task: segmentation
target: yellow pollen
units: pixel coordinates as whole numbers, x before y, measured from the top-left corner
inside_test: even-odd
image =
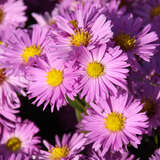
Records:
[[[72,24],[72,25],[75,29],[78,28],[78,24],[77,20],[72,20],[68,22]]]
[[[156,109],[157,105],[154,101],[147,99],[145,99],[140,102],[144,103],[143,110],[142,108],[141,112],[146,112],[147,116],[150,118],[156,113]]]
[[[3,22],[4,16],[5,15],[2,9],[0,7],[0,24]]]
[[[71,35],[70,39],[71,37],[71,41],[72,45],[77,46],[78,47],[82,45],[86,47],[87,47],[91,39],[91,35],[86,31],[80,30],[79,31],[75,31],[75,34],[73,35]]]
[[[10,150],[14,152],[15,152],[21,149],[21,144],[22,144],[20,140],[18,139],[20,138],[14,137],[13,137],[9,139],[6,144],[6,147]]]
[[[33,45],[34,46],[26,47],[24,50],[22,55],[21,53],[21,56],[25,63],[26,62],[27,63],[30,57],[34,57],[35,55],[40,56],[42,50],[39,46]]]
[[[125,120],[126,118],[120,113],[112,112],[109,114],[107,114],[107,118],[105,118],[105,128],[109,129],[109,131],[113,132],[117,132],[122,130],[124,128]]]
[[[0,45],[4,44],[3,43],[3,41],[0,41]]]
[[[160,5],[156,7],[151,9],[150,14],[151,19],[152,19],[156,16],[159,16],[160,14]]]
[[[89,63],[87,68],[86,69],[87,72],[90,77],[95,78],[96,78],[104,74],[104,66],[102,64],[95,61],[90,63]]]
[[[130,36],[130,35],[123,33],[121,34],[119,34],[114,37],[114,40],[117,46],[118,44],[120,46],[122,50],[127,51],[133,49],[136,43],[136,42],[135,38]]]
[[[52,69],[48,72],[47,73],[46,79],[47,77],[47,82],[50,86],[54,87],[58,86],[62,83],[63,79],[63,72],[59,70],[53,69]]]
[[[4,73],[5,69],[0,69],[0,84],[2,84],[6,79],[7,78]]]
[[[56,147],[51,149],[51,153],[50,160],[61,160],[62,158],[66,158],[69,153],[69,148],[65,146],[61,147]]]

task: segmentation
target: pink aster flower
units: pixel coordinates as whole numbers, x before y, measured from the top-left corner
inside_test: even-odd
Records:
[[[133,146],[137,148],[137,145],[140,144],[140,139],[137,135],[141,135],[144,133],[144,129],[148,127],[148,123],[146,121],[148,120],[147,116],[143,113],[139,112],[142,110],[143,104],[142,106],[139,100],[135,100],[131,97],[130,97],[126,94],[122,95],[117,96],[119,97],[110,97],[110,100],[106,101],[102,100],[97,103],[98,104],[91,103],[92,108],[87,109],[87,115],[84,115],[83,118],[77,127],[82,131],[87,131],[86,136],[88,141],[86,142],[91,143],[94,145],[91,147],[97,151],[98,149],[102,150],[102,151],[103,156],[110,148],[112,151],[118,151],[123,148],[121,147],[126,147],[129,143],[133,145]]]
[[[104,45],[100,47],[93,50],[89,52],[86,48],[82,48],[81,54],[78,60],[81,68],[80,67],[79,74],[81,75],[80,86],[79,84],[78,88],[83,91],[80,93],[81,99],[84,95],[87,102],[92,102],[95,100],[99,101],[100,97],[107,98],[110,94],[112,95],[116,95],[119,87],[123,89],[127,90],[127,84],[125,79],[126,79],[128,71],[127,67],[129,66],[126,61],[127,60],[127,56],[121,52],[123,51],[118,47],[106,49],[106,45]]]
[[[31,37],[29,33],[25,30],[21,30],[19,29],[14,31],[12,35],[12,39],[7,41],[8,46],[3,46],[3,48],[1,48],[5,51],[2,54],[2,58],[0,59],[3,68],[8,68],[16,74],[23,73],[23,72],[25,69],[30,63],[29,62],[34,58],[32,57],[44,55],[45,51],[46,41],[45,41],[49,30],[48,27],[40,27],[39,25],[35,25],[34,24],[33,29]]]
[[[45,102],[43,109],[44,110],[50,102],[51,106],[51,111],[53,112],[55,104],[59,111],[60,107],[67,104],[67,100],[66,97],[67,95],[70,99],[74,100],[74,96],[76,96],[78,92],[76,89],[77,81],[77,69],[73,66],[72,62],[69,62],[64,64],[61,60],[57,60],[53,61],[52,58],[48,58],[48,63],[44,61],[39,59],[39,62],[37,59],[37,67],[30,67],[27,71],[29,82],[28,92],[29,98],[33,98],[36,97],[35,101],[33,103],[39,102],[37,103],[37,107],[38,106]]]
[[[76,155],[79,153],[83,150],[85,145],[86,139],[85,137],[84,139],[84,134],[82,133],[74,133],[73,135],[69,134],[64,134],[61,141],[58,136],[55,137],[56,145],[54,146],[50,144],[46,141],[44,141],[44,144],[48,150],[48,152],[42,150],[41,153],[45,155],[41,156],[46,160],[81,160],[78,158],[82,156]]]
[[[73,58],[73,56],[77,56],[77,49],[81,46],[83,46],[89,49],[89,50],[94,48],[99,45],[108,43],[112,37],[113,34],[111,30],[112,24],[111,26],[111,21],[106,19],[105,15],[101,14],[100,15],[101,10],[97,8],[92,6],[91,3],[87,2],[89,3],[85,3],[86,5],[80,4],[76,9],[76,11],[70,14],[65,13],[65,17],[63,16],[57,15],[56,18],[56,28],[51,31],[51,35],[52,39],[51,42],[48,47],[49,52],[53,54],[53,56],[55,56],[59,58],[67,58],[65,57]]]
[[[114,35],[113,42],[114,40],[115,44],[120,46],[123,51],[127,53],[129,63],[131,63],[133,67],[137,65],[138,61],[137,63],[136,55],[145,61],[149,62],[152,55],[153,56],[155,54],[157,45],[156,42],[158,39],[158,37],[156,33],[151,30],[151,25],[149,24],[145,26],[143,26],[143,22],[142,19],[138,18],[135,19],[131,16],[133,15],[124,15],[126,16],[117,17],[114,21],[113,29]]]
[[[25,154],[32,155],[32,152],[38,150],[38,145],[40,142],[40,138],[36,136],[35,136],[39,131],[39,129],[31,122],[27,120],[24,121],[18,120],[15,126],[15,129],[11,130],[13,131],[9,131],[5,129],[4,130],[3,135],[1,141],[0,151],[4,157],[5,159],[3,160],[8,160],[8,159],[13,153],[16,154],[18,153],[23,154],[23,153]]]
[[[26,23],[27,17],[25,15],[26,6],[24,4],[22,0],[6,0],[4,3],[0,4],[0,29],[4,29],[5,28],[9,26],[7,25],[12,25],[16,27],[20,25],[24,25],[25,21]]]

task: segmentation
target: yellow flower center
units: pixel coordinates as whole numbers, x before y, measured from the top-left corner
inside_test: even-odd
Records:
[[[69,153],[69,148],[65,146],[63,147],[56,147],[51,149],[51,154],[50,159],[53,160],[61,160],[63,158],[67,157],[67,156]]]
[[[0,7],[0,24],[3,22],[4,16],[5,15],[2,9]]]
[[[153,18],[156,16],[159,16],[160,14],[160,5],[156,7],[151,9],[150,13],[150,17]]]
[[[142,108],[141,112],[146,112],[147,116],[150,118],[156,113],[156,109],[157,105],[154,101],[148,99],[144,99],[143,101],[142,99],[142,103],[144,103],[143,110]]]
[[[30,57],[34,57],[35,55],[40,56],[42,50],[39,46],[33,45],[34,46],[26,47],[24,50],[22,55],[21,53],[21,56],[25,63],[26,62],[27,63]]]
[[[124,128],[125,120],[126,118],[120,113],[112,112],[108,115],[107,113],[107,118],[105,118],[105,128],[109,129],[111,132],[116,132],[120,131]]]
[[[71,41],[72,45],[73,45],[78,47],[82,45],[87,47],[91,39],[91,35],[86,31],[80,30],[77,31],[76,30],[74,35],[71,35],[70,39],[71,37]],[[76,25],[75,22],[71,22],[75,25]]]
[[[58,86],[62,83],[63,79],[63,72],[59,70],[53,69],[52,69],[48,72],[47,73],[46,79],[47,77],[47,82],[50,86],[54,87]]]
[[[3,43],[3,41],[0,41],[0,45],[4,44]]]
[[[104,66],[102,64],[95,61],[90,63],[89,63],[87,68],[86,69],[87,72],[90,77],[95,78],[96,78],[104,74]]]
[[[6,147],[10,150],[14,152],[18,151],[19,150],[20,150],[22,142],[18,139],[20,138],[14,137],[13,137],[9,139],[6,144]]]
[[[68,22],[72,24],[72,25],[75,29],[78,28],[78,24],[77,20],[72,20]]]
[[[127,51],[133,49],[136,43],[136,42],[135,38],[130,36],[130,35],[123,33],[121,34],[119,34],[114,37],[114,40],[117,46],[118,44],[120,46],[122,50]]]
[[[5,81],[7,77],[5,76],[4,71],[6,69],[0,69],[0,84],[1,84]]]

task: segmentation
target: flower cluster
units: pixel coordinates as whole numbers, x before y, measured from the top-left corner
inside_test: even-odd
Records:
[[[160,135],[159,131],[160,123],[160,59],[159,55],[160,35],[159,31],[160,21],[160,1],[156,0],[151,1],[145,0],[62,0],[57,3],[51,13],[47,11],[43,14],[31,12],[32,17],[35,18],[36,24],[24,25],[30,20],[27,15],[27,5],[21,0],[7,0],[0,2],[0,157],[4,160],[28,160],[32,159],[41,160],[126,160],[140,159],[131,153],[130,148],[138,148],[146,135],[155,137]],[[22,104],[20,96],[25,96],[37,107],[43,106],[43,111],[49,108],[50,112],[58,111],[69,105],[73,107],[77,116],[77,124],[74,133],[67,133],[62,136],[55,135],[55,141],[41,140],[39,129],[32,121],[27,119],[23,120],[17,113],[21,110]],[[156,160],[160,159],[160,149],[157,149],[153,155],[150,154],[150,160]],[[46,146],[45,150],[42,146]]]

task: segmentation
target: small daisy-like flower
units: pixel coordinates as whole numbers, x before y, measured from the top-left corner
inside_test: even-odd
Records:
[[[150,57],[153,56],[156,50],[156,48],[157,44],[155,43],[158,39],[158,37],[156,33],[152,31],[151,30],[151,25],[149,24],[144,27],[143,26],[142,19],[138,18],[135,19],[131,16],[133,15],[126,15],[124,16],[119,17],[115,20],[114,21],[114,25],[113,29],[114,35],[113,41],[114,41],[116,45],[120,46],[123,51],[127,53],[128,56],[128,60],[132,65],[136,65],[136,55],[137,55],[142,59],[145,61],[149,62],[150,61]]]
[[[81,76],[80,85],[78,86],[80,90],[82,90],[81,94],[80,92],[81,97],[86,96],[85,98],[87,102],[93,102],[93,100],[97,100],[98,101],[100,97],[102,97],[107,98],[110,94],[112,95],[116,95],[117,93],[117,86],[126,90],[127,90],[127,84],[125,79],[126,79],[128,71],[127,67],[129,66],[126,61],[127,60],[127,56],[121,52],[123,51],[118,48],[120,47],[110,48],[107,50],[105,45],[104,45],[99,48],[93,50],[90,53],[87,49],[83,48],[82,49],[81,55],[78,60],[80,64],[81,69],[80,67],[79,73]]]
[[[15,129],[11,131],[9,131],[5,129],[2,138],[1,142],[1,146],[3,146],[4,147],[0,147],[1,153],[5,152],[4,153],[4,155],[6,159],[12,155],[13,153],[17,154],[18,153],[22,153],[30,155],[33,153],[31,152],[38,150],[38,145],[40,142],[40,138],[36,136],[35,136],[39,131],[39,129],[31,122],[27,120],[23,121],[23,122],[20,120],[19,119],[15,126]],[[3,152],[2,151],[3,149]]]
[[[17,76],[9,74],[7,69],[2,69],[1,67],[0,72],[0,105],[3,109],[5,107],[3,106],[8,106],[12,108],[16,108],[20,107],[20,101],[17,95],[17,92],[23,95],[25,95],[24,88],[26,88],[27,84],[27,80],[21,75]]]
[[[81,160],[78,158],[82,156],[77,156],[84,148],[86,140],[84,137],[84,134],[82,134],[74,133],[71,137],[71,134],[64,134],[62,138],[62,140],[61,141],[57,135],[55,138],[56,144],[57,145],[53,146],[46,141],[44,141],[44,144],[48,150],[48,152],[44,151],[41,151],[45,160]]]
[[[72,56],[74,49],[77,49],[77,47],[83,46],[89,49],[89,50],[94,48],[98,45],[105,44],[110,41],[111,37],[112,38],[113,34],[111,30],[112,24],[111,26],[111,21],[106,19],[105,15],[99,13],[101,12],[90,4],[86,3],[84,3],[87,5],[80,4],[76,10],[71,17],[67,16],[66,17],[60,16],[56,16],[56,22],[57,28],[53,29],[51,36],[51,37],[53,37],[54,44],[53,42],[49,44],[48,49],[49,47],[49,52],[54,54],[54,56],[58,56],[58,58],[67,57]],[[76,55],[77,57],[77,52]]]
[[[46,37],[49,30],[48,31],[48,27],[41,27],[37,25],[34,25],[33,28],[32,35],[31,39],[29,33],[24,30],[15,30],[13,33],[12,37],[13,39],[7,41],[7,45],[5,48],[3,45],[4,53],[2,53],[3,58],[1,59],[2,65],[4,68],[8,68],[12,69],[15,74],[19,74],[19,72],[23,72],[25,68],[25,67],[29,65],[29,60],[33,58],[34,56],[38,56],[38,57],[44,54],[45,51],[44,50]]]
[[[89,114],[84,116],[82,120],[77,127],[82,131],[87,131],[86,135],[88,142],[89,143],[93,143],[93,144],[92,148],[96,150],[101,149],[103,155],[110,149],[113,151],[119,151],[123,146],[126,147],[129,143],[133,145],[133,146],[137,148],[137,145],[140,144],[140,140],[138,136],[136,135],[141,135],[144,133],[144,129],[148,127],[148,123],[146,121],[148,120],[147,116],[143,113],[139,112],[142,110],[143,105],[141,105],[140,101],[136,100],[132,100],[134,99],[131,97],[129,99],[127,94],[123,94],[125,95],[120,95],[117,97],[110,97],[110,101],[106,101],[100,100],[98,104],[91,103],[92,108],[88,109],[87,113]]]
[[[7,25],[12,25],[16,27],[17,26],[22,25],[26,22],[27,18],[25,15],[25,11],[27,7],[24,4],[22,0],[7,0],[7,1],[1,4],[0,5],[0,29],[4,29],[5,28],[9,26]]]
[[[39,68],[34,67],[30,67],[27,72],[29,81],[29,85],[28,90],[29,98],[33,98],[36,97],[35,101],[33,103],[39,102],[37,103],[37,107],[38,106],[45,102],[43,109],[45,109],[50,102],[51,105],[51,111],[53,112],[55,104],[59,111],[60,107],[67,104],[66,96],[67,96],[71,99],[74,100],[74,96],[76,96],[78,92],[76,89],[77,81],[77,70],[72,64],[68,62],[67,64],[63,62],[60,60],[54,60],[54,61],[49,58],[48,59],[48,63],[44,61],[39,59],[39,62],[37,59],[37,63],[39,67]]]

